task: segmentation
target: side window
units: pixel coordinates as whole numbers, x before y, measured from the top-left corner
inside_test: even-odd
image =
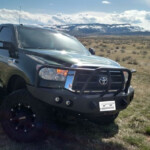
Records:
[[[9,27],[3,27],[0,32],[0,41],[4,41],[11,42],[12,40],[12,34],[13,36],[12,31]]]

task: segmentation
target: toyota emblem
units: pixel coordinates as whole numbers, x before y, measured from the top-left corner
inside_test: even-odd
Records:
[[[107,85],[108,81],[108,78],[106,76],[102,76],[101,78],[100,76],[99,83],[104,86]]]

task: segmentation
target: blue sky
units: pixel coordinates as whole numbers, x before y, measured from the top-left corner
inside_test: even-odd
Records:
[[[0,0],[0,23],[18,23],[18,17],[21,16],[21,23],[26,24],[50,25],[59,24],[63,24],[84,23],[93,23],[116,24],[129,24],[142,27],[144,31],[145,30],[150,30],[150,0]],[[19,9],[20,5],[22,9],[21,13]]]
[[[127,10],[144,10],[149,11],[150,9],[150,1],[148,5],[148,1],[150,0],[111,0],[107,1],[111,3],[108,4],[104,3],[101,2],[104,0],[0,0],[0,8],[13,9],[19,9],[19,6],[23,7],[22,8],[22,10],[27,11],[33,13],[46,13],[50,14],[61,13],[74,13],[86,11],[92,11],[111,12],[121,12]]]

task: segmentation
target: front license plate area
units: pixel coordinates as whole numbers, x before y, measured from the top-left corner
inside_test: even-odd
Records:
[[[116,105],[115,101],[102,101],[104,102],[99,102],[99,107],[101,112],[106,111],[115,111],[116,109]]]

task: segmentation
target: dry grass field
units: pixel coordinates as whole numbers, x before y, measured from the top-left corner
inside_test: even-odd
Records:
[[[69,125],[58,130],[50,129],[50,134],[49,138],[45,141],[40,143],[24,144],[14,142],[9,139],[0,128],[0,150],[150,150],[150,37],[135,37],[106,36],[102,37],[94,37],[78,38],[87,48],[92,47],[96,50],[96,55],[109,58],[114,60],[120,63],[121,65],[131,69],[135,69],[138,71],[133,75],[132,84],[135,89],[135,98],[127,109],[121,112],[119,116],[114,123],[109,126],[99,126],[94,124],[87,121],[82,121],[77,124],[73,125]]]

